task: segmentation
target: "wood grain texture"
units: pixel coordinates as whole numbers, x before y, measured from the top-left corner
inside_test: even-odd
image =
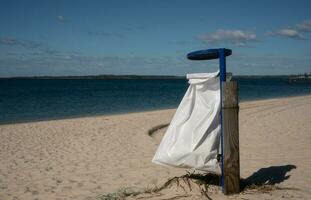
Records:
[[[222,114],[223,112],[222,120],[224,140],[223,139],[224,145],[223,149],[224,161],[224,186],[223,190],[224,194],[232,194],[240,192],[240,172],[239,149],[239,144],[238,109],[239,111],[238,102],[238,89],[237,82],[232,81],[230,82],[224,82],[222,86],[222,90],[223,94],[222,99]]]

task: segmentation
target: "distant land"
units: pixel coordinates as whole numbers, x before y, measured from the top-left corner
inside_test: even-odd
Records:
[[[86,75],[84,76],[30,76],[10,77],[1,77],[0,79],[101,79],[105,80],[120,79],[184,79],[187,77],[183,76],[176,76],[148,75]]]
[[[186,76],[181,76],[161,75],[118,75],[105,74],[101,75],[94,75],[74,76],[27,76],[7,77],[0,77],[0,81],[2,79],[100,79],[104,80],[123,79],[186,79]],[[310,78],[311,74],[309,75],[242,75],[232,76],[235,78],[288,78],[305,77]]]

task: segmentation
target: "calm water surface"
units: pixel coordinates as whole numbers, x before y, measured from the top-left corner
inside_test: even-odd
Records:
[[[90,80],[86,79],[82,80],[55,80],[48,79],[44,80],[34,79],[10,79],[6,80],[0,80],[0,124],[30,121],[87,116],[133,112],[177,107],[188,86],[187,80]],[[303,95],[311,93],[311,83],[288,84],[287,79],[277,78],[237,78],[239,85],[239,93],[241,101]]]

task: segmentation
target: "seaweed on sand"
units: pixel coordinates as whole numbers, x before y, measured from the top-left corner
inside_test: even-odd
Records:
[[[135,197],[139,195],[146,194],[156,194],[160,192],[165,189],[172,187],[174,185],[181,189],[186,193],[191,192],[194,188],[195,187],[199,189],[202,195],[206,197],[208,199],[212,199],[208,196],[208,192],[209,186],[214,185],[219,185],[219,177],[218,175],[210,174],[203,174],[192,172],[187,172],[187,174],[180,176],[171,178],[167,180],[164,184],[160,186],[156,186],[152,188],[141,189],[133,188],[123,188],[117,191],[117,192],[100,195],[95,199],[100,200],[122,200],[127,198],[128,197]],[[186,196],[181,196],[184,197]]]

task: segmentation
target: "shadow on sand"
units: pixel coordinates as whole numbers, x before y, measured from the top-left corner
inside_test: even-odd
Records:
[[[262,168],[255,172],[250,176],[244,179],[240,179],[240,191],[248,189],[260,188],[260,187],[268,189],[268,190],[273,189],[275,184],[278,184],[288,179],[291,176],[286,174],[293,169],[297,169],[295,165],[283,165],[281,166],[271,166],[266,168]],[[159,191],[165,188],[172,183],[181,180],[187,181],[191,180],[201,185],[206,185],[204,186],[213,185],[219,186],[221,181],[221,177],[217,175],[206,173],[208,174],[192,173],[188,172],[188,173],[182,176],[173,178],[168,180],[162,187],[158,188]]]
[[[175,184],[177,187],[181,188],[185,193],[183,197],[190,197],[187,191],[190,193],[195,185],[200,190],[201,194],[207,197],[207,199],[212,199],[209,197],[208,190],[210,185],[220,186],[220,176],[211,174],[203,174],[192,172],[187,172],[187,174],[169,179],[163,185],[152,188],[143,189],[143,190],[135,188],[123,188],[113,193],[109,193],[100,195],[95,199],[104,200],[109,200],[124,199],[129,196],[136,198],[139,195],[152,195],[170,187]],[[252,175],[245,179],[241,179],[240,186],[241,192],[249,190],[254,190],[262,192],[269,192],[276,189],[296,189],[294,188],[281,188],[274,185],[282,182],[290,177],[290,175],[286,175],[286,173],[297,167],[294,165],[285,165],[281,166],[273,166],[265,168],[262,168],[252,174]],[[170,199],[175,199],[180,197],[176,196]]]
[[[286,173],[294,169],[296,169],[296,165],[283,165],[281,166],[273,166],[265,168],[262,168],[252,174],[252,175],[245,179],[241,179],[241,190],[245,189],[247,186],[254,185],[260,186],[269,185],[273,185],[278,184],[286,180],[291,176]]]

